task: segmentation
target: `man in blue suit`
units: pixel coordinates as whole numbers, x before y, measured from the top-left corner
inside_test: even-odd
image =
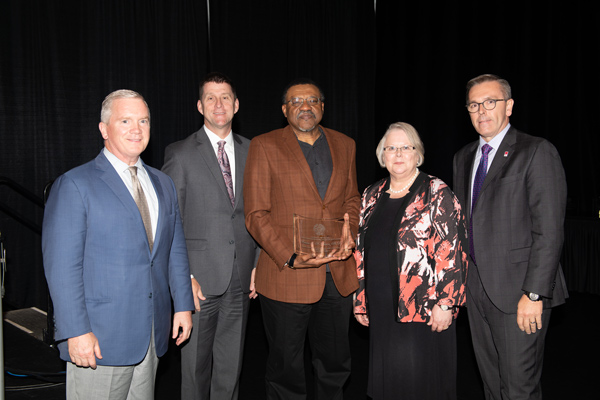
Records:
[[[119,90],[108,95],[102,105],[100,128],[105,146],[96,159],[69,171],[55,181],[45,209],[42,240],[45,272],[55,310],[55,335],[62,359],[67,361],[67,399],[149,399],[154,397],[154,383],[159,357],[166,353],[171,325],[171,297],[174,310],[172,335],[178,345],[188,339],[192,327],[191,312],[194,308],[190,280],[188,260],[175,187],[167,175],[143,163],[139,156],[146,147],[150,136],[150,112],[142,96],[130,90]]]

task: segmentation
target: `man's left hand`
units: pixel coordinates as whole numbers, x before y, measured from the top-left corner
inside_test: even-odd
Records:
[[[255,277],[256,269],[255,267],[252,271],[251,275],[250,290],[249,298],[252,299],[258,297],[255,286]]]
[[[173,319],[173,325],[172,338],[177,339],[176,343],[178,346],[185,341],[189,339],[191,333],[192,327],[192,317],[191,311],[184,311],[180,312],[175,312]],[[179,331],[181,327],[181,332]]]
[[[543,310],[543,301],[532,301],[524,294],[523,294],[518,304],[517,317],[517,323],[520,329],[528,334],[535,333],[537,330],[542,329],[542,320],[541,318]]]
[[[340,242],[340,246],[339,250],[337,254],[340,258],[340,259],[345,260],[351,256],[355,247],[355,238],[352,236],[349,219],[349,214],[345,212],[344,217],[344,224],[342,230],[342,236]]]

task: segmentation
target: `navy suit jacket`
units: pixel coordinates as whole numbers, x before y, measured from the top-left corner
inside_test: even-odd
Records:
[[[159,206],[159,213],[153,249],[151,253],[140,213],[132,196],[102,151],[96,159],[69,171],[55,180],[45,208],[42,239],[44,266],[55,313],[55,338],[59,343],[61,358],[70,361],[66,339],[93,332],[98,339],[103,359],[97,361],[99,365],[134,365],[144,358],[149,344],[153,325],[157,356],[163,355],[167,350],[171,327],[171,297],[175,312],[194,310],[189,273],[188,260],[176,193],[172,180],[162,172],[145,165],[157,195]]]

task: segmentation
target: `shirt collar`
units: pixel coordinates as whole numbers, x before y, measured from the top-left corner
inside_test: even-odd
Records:
[[[479,139],[478,151],[480,152],[483,145],[487,144],[493,148],[491,149],[497,150],[499,147],[511,125],[508,123],[506,127],[504,129],[488,142],[486,142],[481,136]]]
[[[203,127],[211,143],[214,147],[218,147],[218,142],[222,140],[225,140],[227,148],[228,147],[233,146],[233,138],[232,131],[229,132],[227,136],[223,139],[209,129],[208,129],[206,125],[203,126]]]
[[[121,160],[111,152],[104,146],[103,152],[106,157],[113,167],[119,172],[128,171],[129,165]],[[144,170],[143,164],[140,156],[137,161],[134,165],[140,170]]]

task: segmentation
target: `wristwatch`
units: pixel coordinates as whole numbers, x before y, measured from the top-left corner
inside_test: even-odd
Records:
[[[297,255],[295,252],[290,258],[284,265],[284,267],[289,267],[291,269],[296,269],[293,266],[295,260],[297,256]]]
[[[525,292],[529,299],[534,302],[542,300],[541,296],[538,294],[530,292]]]

